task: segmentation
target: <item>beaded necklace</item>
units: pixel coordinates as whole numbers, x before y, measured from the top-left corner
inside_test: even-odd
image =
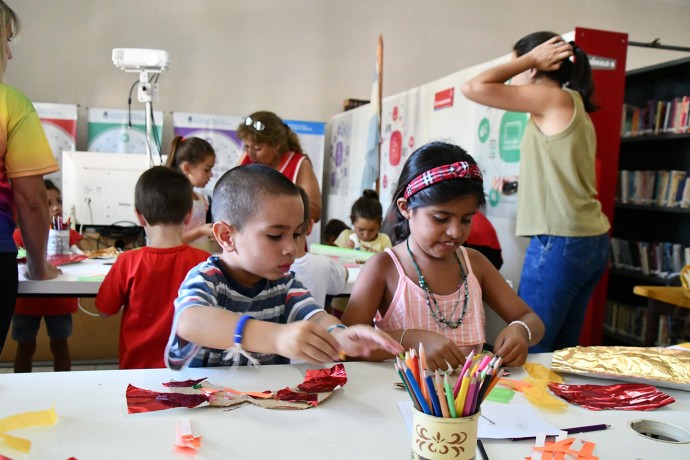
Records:
[[[426,303],[433,317],[439,326],[446,328],[447,327],[454,329],[458,328],[462,323],[467,309],[469,294],[467,278],[457,253],[455,254],[460,267],[460,273],[462,281],[458,286],[458,292],[463,283],[465,287],[464,292],[465,296],[462,311],[458,319],[453,321],[453,316],[459,304],[461,295],[460,291],[448,319],[444,315],[434,295],[430,290],[418,265],[414,255],[411,251],[408,238],[406,242],[407,249],[415,269],[418,275],[420,287],[425,291],[425,297]]]

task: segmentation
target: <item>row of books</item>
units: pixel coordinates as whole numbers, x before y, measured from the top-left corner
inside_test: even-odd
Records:
[[[616,238],[611,238],[611,263],[614,268],[636,271],[646,275],[652,275],[664,278],[678,277],[684,265],[690,264],[690,248],[679,243],[635,241]]]
[[[618,202],[626,204],[650,205],[686,208],[690,207],[690,174],[682,170],[620,170],[618,175],[617,194],[616,198]]]
[[[624,104],[622,112],[622,129],[621,136],[626,137],[665,133],[687,133],[689,129],[690,96],[686,95],[669,100],[661,100],[655,99],[646,101],[645,105],[640,107],[630,104]]]
[[[606,310],[604,328],[607,331],[621,337],[632,339],[632,341],[641,344],[645,344],[647,325],[647,307],[631,306],[612,301],[608,301]]]

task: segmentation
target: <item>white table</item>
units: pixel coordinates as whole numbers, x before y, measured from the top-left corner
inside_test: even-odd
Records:
[[[109,258],[107,259],[89,259],[79,262],[60,266],[61,273],[57,278],[43,281],[29,280],[23,275],[25,266],[19,265],[19,281],[18,296],[58,296],[62,295],[82,297],[95,297],[103,279],[110,269],[115,259]]]
[[[71,456],[81,459],[140,458],[144,459],[189,458],[173,452],[174,428],[181,417],[189,417],[197,434],[203,436],[201,449],[195,459],[357,459],[404,459],[410,456],[410,436],[397,408],[397,401],[406,400],[408,396],[392,384],[398,380],[391,363],[354,363],[346,363],[348,383],[320,406],[308,410],[276,411],[247,405],[233,410],[216,408],[176,409],[132,415],[127,415],[125,393],[128,384],[155,391],[164,391],[163,381],[205,377],[212,383],[249,391],[274,390],[302,383],[308,365],[266,366],[256,369],[189,369],[179,372],[165,370],[97,371],[27,374],[5,374],[0,376],[0,417],[28,410],[44,410],[54,404],[60,420],[56,426],[18,431],[11,433],[29,439],[34,443],[29,458],[62,460]],[[609,411],[596,412],[570,406],[565,414],[541,413],[544,418],[560,428],[602,423],[611,424],[609,430],[581,434],[582,438],[596,443],[595,454],[601,459],[690,459],[690,445],[673,445],[644,438],[627,427],[630,421],[642,418],[664,421],[690,428],[690,393],[664,389],[678,401],[660,410],[647,412]],[[531,454],[531,441],[486,440],[484,445],[491,460],[520,459]],[[611,384],[610,380],[565,377],[572,383]],[[550,363],[550,354],[530,356],[530,362]],[[510,404],[527,404],[518,393]],[[514,370],[512,378],[524,378],[523,370]]]
[[[95,297],[101,284],[102,280],[109,271],[114,259],[89,259],[76,263],[63,265],[59,267],[62,272],[57,278],[45,281],[28,280],[22,275],[24,266],[20,266],[18,296],[52,296]],[[349,295],[360,270],[360,266],[348,268],[349,273],[348,282],[342,295]]]

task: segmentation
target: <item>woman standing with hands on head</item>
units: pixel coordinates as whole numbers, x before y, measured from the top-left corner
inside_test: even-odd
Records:
[[[322,200],[320,188],[310,160],[301,147],[298,137],[282,119],[272,112],[266,111],[258,111],[244,118],[238,127],[237,133],[244,145],[244,152],[239,162],[240,165],[256,163],[272,167],[280,172],[294,183],[305,190],[309,199],[310,214],[315,223],[320,220],[322,207]]]
[[[597,198],[595,178],[596,137],[594,127],[588,114],[597,108],[592,101],[593,83],[588,57],[574,42],[567,43],[557,34],[550,32],[535,32],[521,39],[514,45],[512,60],[481,73],[463,85],[462,92],[469,99],[481,104],[505,110],[530,113],[531,117],[526,126],[521,146],[516,235],[530,237],[519,285],[519,295],[543,320],[547,331],[541,342],[530,348],[530,352],[544,352],[577,345],[589,299],[605,269],[609,248],[608,232],[610,225]],[[502,184],[500,179],[493,184],[500,189]]]
[[[49,225],[48,198],[42,175],[57,171],[58,167],[46,138],[36,111],[27,97],[17,90],[1,82],[8,61],[13,55],[8,45],[19,29],[19,19],[10,7],[0,0],[0,277],[3,281],[3,287],[0,291],[0,351],[2,350],[13,314],[18,288],[17,248],[13,239],[16,211],[27,253],[26,278],[41,280],[55,278],[58,274],[58,269],[46,261],[46,253]]]

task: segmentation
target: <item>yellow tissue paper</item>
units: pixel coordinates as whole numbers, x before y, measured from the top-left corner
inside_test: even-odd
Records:
[[[31,441],[6,434],[6,432],[30,427],[49,426],[57,423],[57,417],[54,408],[46,410],[20,413],[0,419],[0,444],[18,451],[25,453],[29,453],[31,445]]]
[[[524,380],[531,384],[523,389],[523,393],[526,399],[532,404],[541,409],[556,412],[564,412],[567,408],[567,403],[551,394],[547,387],[550,382],[563,383],[563,379],[558,375],[542,365],[528,362],[524,364],[524,368],[530,377]]]

